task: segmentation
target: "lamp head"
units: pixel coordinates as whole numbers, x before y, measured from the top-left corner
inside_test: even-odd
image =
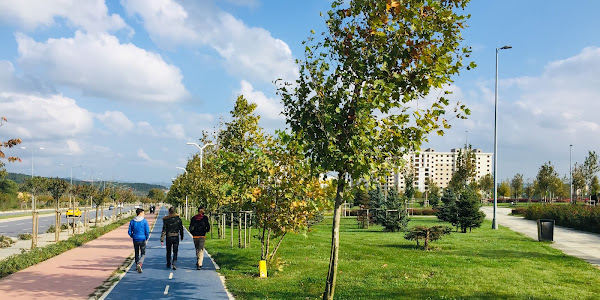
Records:
[[[510,49],[513,47],[509,45],[506,45],[500,48],[501,49]]]

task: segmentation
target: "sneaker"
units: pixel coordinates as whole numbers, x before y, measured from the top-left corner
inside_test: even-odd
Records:
[[[142,264],[138,263],[136,266],[136,269],[138,273],[142,273]]]
[[[177,270],[177,268],[174,262],[172,265],[172,269],[175,270]]]
[[[197,270],[201,270],[202,268],[202,266],[197,266]]]

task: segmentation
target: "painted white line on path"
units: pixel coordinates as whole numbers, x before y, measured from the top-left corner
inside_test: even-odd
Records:
[[[165,289],[163,294],[166,295],[168,294],[169,286],[170,285],[166,285]]]
[[[169,276],[169,279],[172,279],[173,275],[172,271]]]

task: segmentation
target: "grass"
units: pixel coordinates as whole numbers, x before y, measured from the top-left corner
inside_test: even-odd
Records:
[[[600,292],[600,271],[585,261],[568,256],[544,243],[538,242],[502,227],[495,231],[491,229],[491,223],[487,221],[478,229],[466,234],[453,232],[432,244],[434,251],[422,251],[415,243],[404,239],[404,233],[384,233],[378,225],[367,230],[358,229],[354,218],[344,218],[341,223],[341,243],[339,258],[339,271],[335,293],[336,299],[547,299],[595,299]],[[315,299],[320,297],[324,287],[328,267],[330,246],[331,218],[326,218],[325,222],[316,226],[306,237],[302,235],[287,235],[279,251],[282,270],[270,267],[267,280],[258,278],[258,261],[260,257],[260,242],[253,238],[251,247],[246,249],[230,248],[229,229],[225,240],[207,239],[206,248],[221,268],[221,273],[225,276],[228,289],[239,299]],[[447,225],[433,218],[414,217],[408,225]]]

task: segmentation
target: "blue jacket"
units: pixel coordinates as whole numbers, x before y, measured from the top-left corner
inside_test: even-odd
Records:
[[[143,217],[137,216],[132,220],[130,222],[128,232],[129,236],[134,239],[132,240],[135,242],[146,241],[149,237],[149,226],[147,220],[146,221]]]

